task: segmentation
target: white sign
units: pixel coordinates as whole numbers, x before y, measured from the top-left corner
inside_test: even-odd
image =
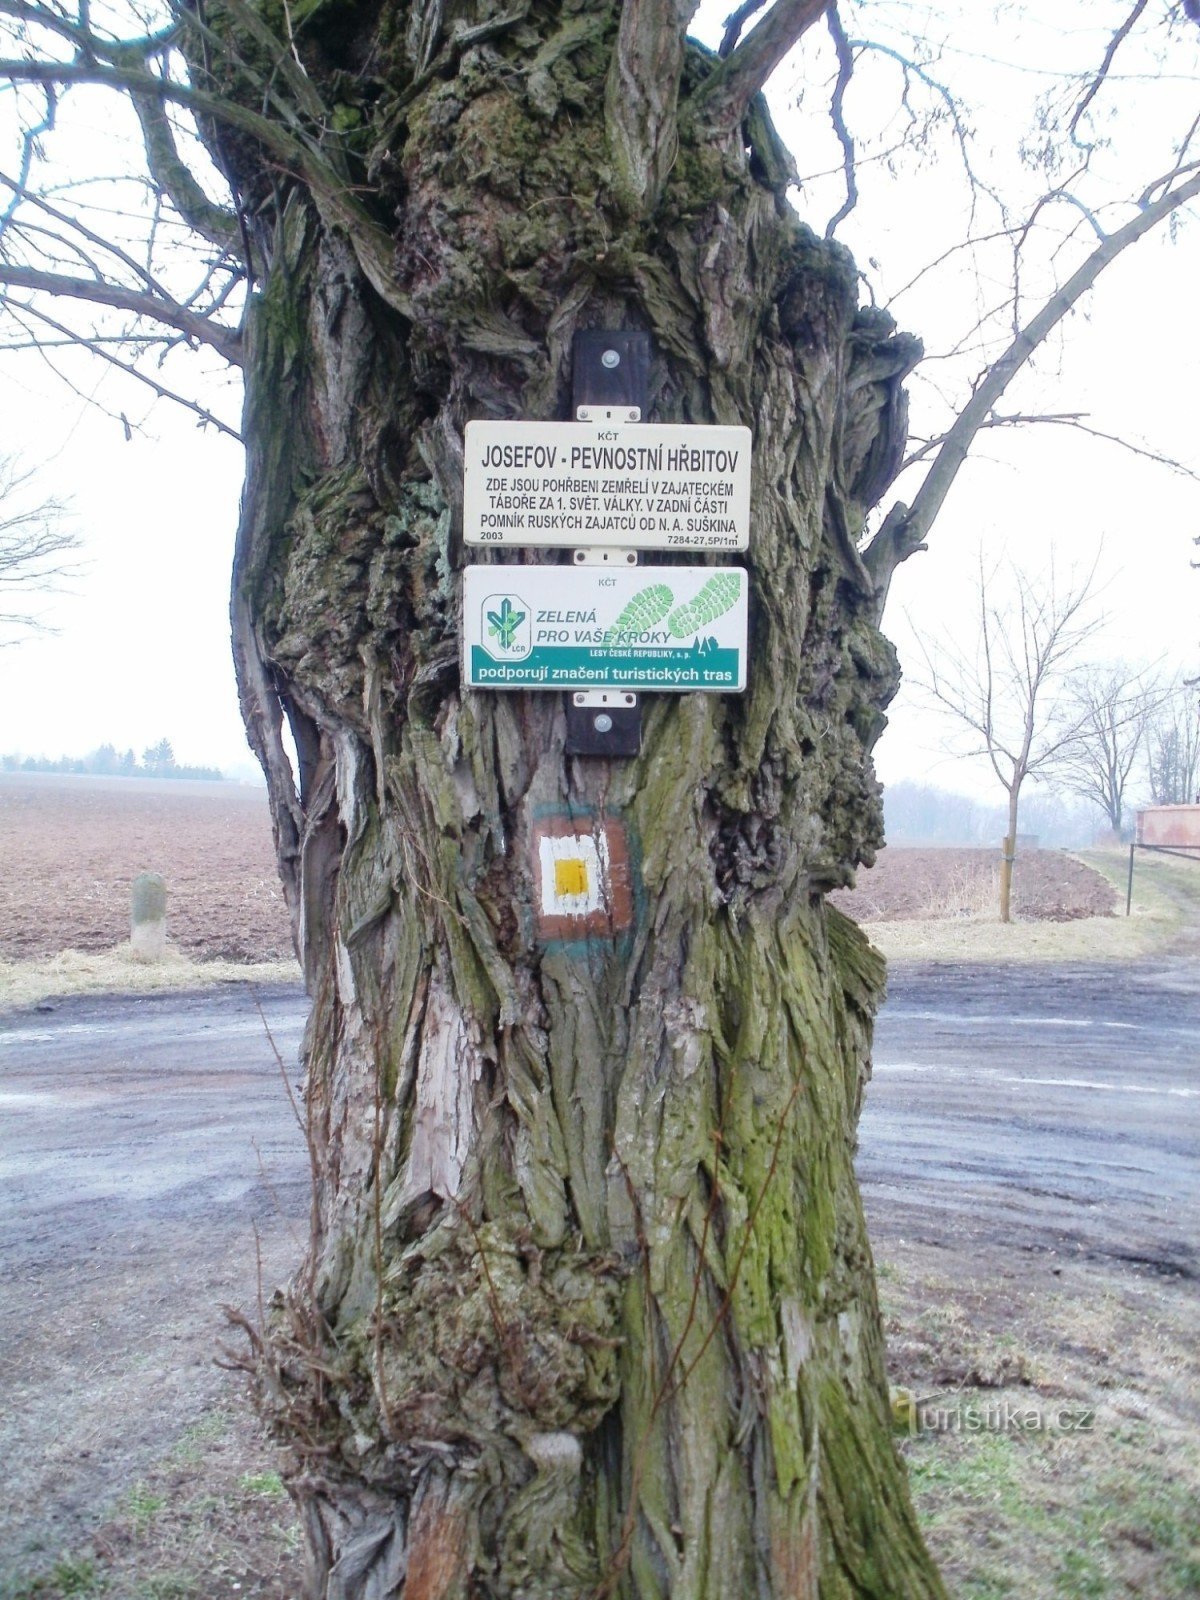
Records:
[[[747,427],[567,422],[468,422],[465,443],[464,532],[467,544],[510,546],[622,546],[659,549],[744,550],[749,542],[751,433]]]
[[[512,689],[736,692],[746,688],[747,572],[741,567],[639,567],[629,568],[487,565],[464,569],[464,675],[468,688]]]

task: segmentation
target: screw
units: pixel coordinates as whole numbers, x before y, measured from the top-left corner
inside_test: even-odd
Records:
[[[601,364],[607,369],[611,370],[616,368],[620,363],[620,355],[618,351],[610,348],[604,351],[601,357]]]
[[[596,731],[601,734],[606,734],[612,730],[613,724],[612,717],[608,714],[604,712],[599,712],[594,719],[594,727]]]

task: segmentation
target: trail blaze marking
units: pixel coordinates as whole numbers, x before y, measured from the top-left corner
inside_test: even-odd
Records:
[[[573,815],[553,815],[533,823],[532,848],[538,935],[542,940],[577,940],[592,937],[610,938],[630,927],[634,918],[628,842],[624,826],[618,819]]]
[[[554,863],[555,883],[555,891],[558,896],[575,896],[587,894],[589,881],[587,862],[578,856],[564,859],[556,859]]]

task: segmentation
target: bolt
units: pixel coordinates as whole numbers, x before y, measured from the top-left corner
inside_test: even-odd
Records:
[[[620,364],[620,355],[618,351],[610,348],[604,351],[601,357],[601,363],[606,369],[613,370]]]
[[[597,733],[606,734],[612,730],[613,724],[612,717],[608,714],[604,712],[600,712],[594,718],[594,727]]]

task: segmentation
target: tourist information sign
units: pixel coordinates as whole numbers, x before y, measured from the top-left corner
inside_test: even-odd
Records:
[[[693,550],[745,550],[749,543],[751,433],[747,427],[599,422],[476,421],[467,423],[465,442],[464,532],[467,544],[495,546],[593,546]]]
[[[467,686],[478,689],[617,690],[634,692],[740,692],[745,689],[747,642],[747,572],[737,567],[637,567],[629,568],[485,565],[464,568],[464,667]]]

